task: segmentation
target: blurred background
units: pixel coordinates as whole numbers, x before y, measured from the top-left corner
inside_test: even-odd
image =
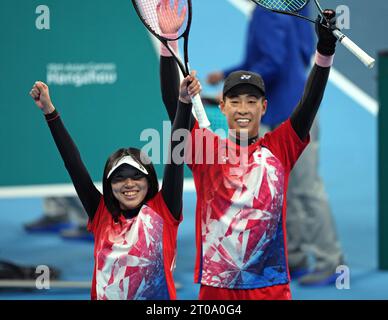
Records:
[[[42,290],[0,287],[0,299],[90,299],[87,283],[91,281],[93,266],[93,241],[83,231],[84,220],[79,215],[76,203],[67,204],[60,218],[42,219],[49,212],[47,198],[76,195],[41,114],[27,93],[37,79],[49,83],[52,98],[79,149],[95,183],[100,184],[104,163],[111,152],[122,146],[143,146],[148,140],[140,138],[143,130],[149,127],[163,133],[162,121],[169,120],[161,101],[159,82],[159,49],[138,19],[129,0],[104,1],[100,0],[48,0],[44,2],[32,0],[0,0],[0,84],[1,146],[0,169],[0,261],[0,280],[13,276],[17,279],[27,279],[35,265],[48,265],[58,271],[57,280],[74,282],[74,288]],[[380,159],[386,159],[381,146],[387,137],[382,126],[378,140],[378,120],[384,123],[385,112],[377,110],[386,100],[388,68],[383,52],[388,49],[387,26],[388,1],[376,0],[368,8],[362,0],[321,1],[322,7],[348,5],[350,9],[350,29],[343,32],[379,61],[374,70],[368,70],[345,49],[338,48],[330,80],[320,112],[320,172],[325,184],[339,237],[350,273],[350,288],[339,290],[335,285],[307,288],[292,282],[293,299],[388,299],[388,259],[388,222],[384,192],[385,165],[378,166],[378,148],[380,140]],[[199,72],[205,95],[217,95],[222,86],[210,87],[205,82],[207,73],[239,63],[244,55],[247,27],[252,9],[251,2],[243,0],[193,0],[193,20],[189,45],[190,65]],[[195,193],[191,174],[187,169],[184,198],[184,219],[179,230],[177,267],[174,276],[178,283],[178,299],[196,299],[199,287],[193,283],[195,249],[194,236]],[[49,29],[45,29],[38,6],[43,4],[50,9]],[[216,107],[208,105],[208,112],[215,118],[222,116]],[[162,177],[163,165],[156,165],[158,176]],[[50,221],[58,224],[53,229]]]

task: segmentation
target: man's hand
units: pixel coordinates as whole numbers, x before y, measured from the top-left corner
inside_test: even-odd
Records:
[[[218,72],[214,72],[209,74],[206,81],[207,81],[207,83],[211,85],[215,85],[222,81],[224,79],[224,75],[223,72],[219,71]]]
[[[196,77],[196,71],[192,71],[190,75],[183,79],[180,86],[180,91],[179,100],[184,103],[187,103],[185,104],[191,103],[191,97],[195,96],[201,92],[201,87],[200,83]]]
[[[29,94],[34,100],[36,105],[42,110],[44,114],[48,114],[54,112],[55,108],[52,103],[49,94],[49,90],[48,86],[44,83],[40,81],[37,81],[33,86]]]
[[[336,15],[335,11],[331,9],[327,9],[323,11],[323,13],[326,19],[325,19],[319,14],[316,21],[316,33],[318,37],[318,41],[317,48],[318,52],[323,55],[330,56],[334,54],[336,45],[337,39],[333,34],[332,31],[336,29],[336,19],[335,15]]]
[[[170,0],[160,0],[157,6],[157,13],[160,30],[165,34],[173,34],[177,33],[182,26],[185,20],[187,9],[185,5],[181,10],[180,16],[178,11],[179,1],[175,0],[173,9],[170,4]]]

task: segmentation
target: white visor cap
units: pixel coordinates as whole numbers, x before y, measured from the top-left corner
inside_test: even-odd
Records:
[[[123,157],[112,167],[107,176],[107,180],[117,168],[124,164],[127,164],[137,169],[146,175],[148,175],[148,171],[145,169],[143,165],[142,165],[133,158],[132,156],[128,155]]]

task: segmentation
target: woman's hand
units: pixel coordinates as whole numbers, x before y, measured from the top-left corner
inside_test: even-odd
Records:
[[[40,81],[37,81],[33,86],[29,94],[34,99],[35,103],[38,107],[38,108],[42,110],[44,114],[48,114],[52,113],[55,109],[53,105],[49,94],[49,90],[48,86],[44,83]]]

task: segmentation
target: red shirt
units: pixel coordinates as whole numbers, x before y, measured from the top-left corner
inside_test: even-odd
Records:
[[[201,297],[207,296],[206,290],[222,288],[227,290],[220,290],[220,297],[224,292],[228,298],[244,298],[261,299],[265,290],[265,296],[282,299],[289,299],[289,280],[287,260],[285,219],[286,215],[286,193],[290,171],[309,141],[301,141],[288,120],[273,131],[249,146],[240,146],[229,140],[223,140],[207,129],[198,129],[197,123],[192,131],[192,151],[189,165],[193,173],[197,194],[196,221],[196,231],[197,251],[195,273],[195,281],[202,284]],[[208,163],[211,158],[215,159],[213,163]],[[239,290],[244,294],[238,295]]]
[[[143,205],[137,216],[127,220],[123,215],[120,215],[119,221],[115,223],[104,202],[103,196],[93,220],[88,222],[88,230],[92,232],[95,238],[94,255],[95,262],[91,293],[92,299],[113,300],[145,300],[149,299],[158,300],[176,299],[176,292],[172,275],[172,271],[175,266],[177,229],[180,221],[175,220],[168,209],[160,192],[156,196]]]

